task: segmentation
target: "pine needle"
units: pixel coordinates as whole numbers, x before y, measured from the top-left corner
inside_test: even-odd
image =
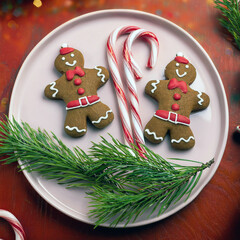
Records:
[[[222,14],[223,17],[219,19],[220,22],[223,27],[226,28],[233,37],[238,48],[240,51],[240,17],[239,4],[239,0],[215,0],[216,8],[220,10]]]
[[[37,172],[47,179],[54,179],[68,187],[83,187],[88,188],[87,194],[90,199],[90,205],[89,216],[95,219],[95,227],[107,222],[111,226],[116,226],[123,221],[126,225],[137,220],[137,218],[151,208],[148,218],[157,210],[159,215],[168,209],[170,205],[178,203],[183,197],[188,198],[198,182],[204,169],[209,168],[214,161],[212,160],[206,163],[202,163],[197,161],[180,159],[174,159],[175,163],[169,162],[145,146],[146,151],[145,158],[141,157],[137,151],[121,143],[111,136],[112,143],[103,138],[100,143],[92,143],[89,154],[76,146],[72,150],[65,145],[54,133],[49,133],[42,129],[34,130],[28,124],[23,122],[20,124],[13,118],[14,120],[0,121],[0,157],[4,157],[1,161],[8,164],[21,160],[21,168],[29,172]],[[177,161],[182,162],[189,163],[194,166],[186,166],[176,163]]]

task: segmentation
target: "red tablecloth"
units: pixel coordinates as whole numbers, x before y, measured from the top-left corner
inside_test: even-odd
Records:
[[[234,133],[236,125],[240,124],[240,51],[232,44],[231,39],[220,26],[218,21],[219,13],[214,7],[213,0],[165,0],[161,1],[153,0],[134,0],[130,1],[102,0],[84,0],[80,1],[66,0],[43,0],[43,6],[39,8],[34,7],[31,0],[18,0],[14,1],[1,1],[0,6],[0,111],[1,117],[8,113],[8,109],[11,93],[18,71],[26,57],[37,43],[53,29],[68,20],[88,12],[97,10],[123,8],[141,10],[161,16],[175,23],[190,33],[203,47],[211,57],[219,72],[223,82],[228,100],[230,115],[229,134],[226,149],[220,165],[216,173],[210,182],[193,202],[185,208],[168,218],[150,225],[129,229],[110,229],[98,228],[94,231],[92,226],[77,221],[63,214],[44,201],[29,184],[22,173],[18,172],[17,164],[7,165],[0,165],[0,209],[5,209],[13,213],[21,222],[25,230],[28,239],[34,240],[51,239],[66,239],[70,240],[77,239],[126,239],[142,239],[146,240],[161,239],[214,239],[218,240],[233,239],[240,239],[240,144]],[[14,239],[14,235],[9,225],[4,221],[0,219],[0,238],[8,240]]]

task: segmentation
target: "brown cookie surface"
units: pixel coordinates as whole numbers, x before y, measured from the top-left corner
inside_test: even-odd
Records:
[[[161,143],[168,132],[169,132],[171,140],[172,147],[183,150],[192,148],[195,144],[195,139],[191,129],[190,128],[190,120],[189,116],[192,111],[197,111],[202,110],[208,107],[210,100],[207,94],[191,89],[189,85],[196,79],[196,69],[182,54],[178,54],[166,67],[165,72],[166,80],[153,80],[148,83],[145,88],[145,93],[154,98],[158,103],[158,109],[152,118],[147,124],[144,131],[145,138],[154,143]]]
[[[66,104],[66,108],[67,112],[64,127],[66,133],[73,137],[78,137],[84,135],[87,131],[87,119],[89,119],[94,126],[98,128],[103,128],[112,122],[114,118],[112,110],[106,105],[101,102],[99,97],[97,94],[97,89],[104,85],[109,80],[109,73],[106,68],[97,65],[95,68],[91,69],[84,68],[84,58],[81,52],[64,44],[60,50],[60,54],[56,57],[55,64],[56,69],[63,75],[60,78],[46,86],[45,91],[44,89],[45,96],[51,99],[62,99]]]

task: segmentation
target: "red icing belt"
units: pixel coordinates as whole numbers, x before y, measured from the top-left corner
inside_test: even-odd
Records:
[[[154,115],[154,116],[163,120],[166,120],[172,122],[176,124],[180,124],[187,125],[187,127],[190,123],[190,119],[188,117],[172,112],[164,110],[157,110]]]
[[[92,95],[94,96],[87,96],[80,98],[77,100],[70,101],[67,105],[66,109],[68,110],[77,108],[84,107],[95,104],[96,103],[101,100],[100,99],[97,95],[96,95]]]

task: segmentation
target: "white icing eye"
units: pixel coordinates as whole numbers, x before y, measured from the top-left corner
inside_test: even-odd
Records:
[[[72,53],[71,56],[72,57],[76,56]]]
[[[177,67],[181,64],[178,63],[176,63],[176,67]]]
[[[188,69],[189,67],[189,65],[187,65],[184,67]]]
[[[65,57],[62,57],[63,62],[65,59]]]

